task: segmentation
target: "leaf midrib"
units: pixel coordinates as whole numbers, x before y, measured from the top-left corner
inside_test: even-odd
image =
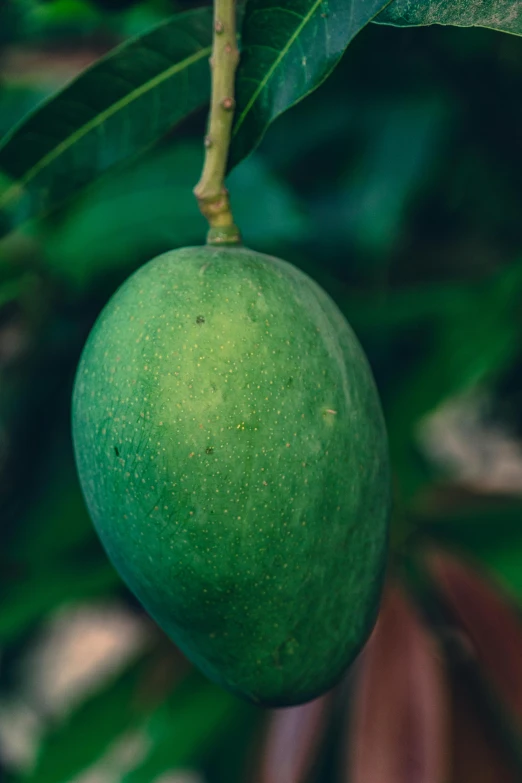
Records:
[[[147,81],[100,113],[61,142],[41,159],[22,177],[7,189],[0,199],[0,208],[4,208],[13,195],[21,190],[19,189],[28,184],[37,174],[51,164],[63,153],[86,135],[122,109],[181,70],[208,56],[211,52],[211,46],[209,45],[174,65]]]
[[[316,0],[316,1],[305,16],[303,17],[300,25],[298,25],[295,31],[289,39],[285,47],[281,50],[279,55],[274,61],[271,67],[267,72],[252,95],[249,101],[240,115],[238,119],[233,132],[233,136],[236,135],[253,105],[257,100],[260,94],[287,53],[295,41],[316,11],[322,4],[325,0]]]

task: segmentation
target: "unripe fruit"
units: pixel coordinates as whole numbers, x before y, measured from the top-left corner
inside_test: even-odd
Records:
[[[119,289],[100,316],[88,340],[78,370],[73,399],[73,429],[77,464],[88,508],[110,558],[132,591],[173,640],[211,679],[252,700],[268,705],[292,705],[315,697],[334,684],[365,642],[375,620],[385,561],[389,496],[389,470],[385,428],[371,372],[357,340],[335,304],[309,277],[285,262],[242,248],[219,248],[207,246],[168,252],[141,268]]]

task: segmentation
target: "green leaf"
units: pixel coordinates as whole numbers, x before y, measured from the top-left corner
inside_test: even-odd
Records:
[[[205,231],[205,222],[190,192],[201,170],[203,149],[201,143],[181,142],[158,150],[142,158],[133,165],[104,178],[76,201],[63,220],[53,220],[44,235],[46,265],[74,285],[82,287],[98,280],[110,270],[117,270],[122,276],[148,258],[171,248],[199,243]],[[270,169],[266,159],[254,156],[232,174],[229,183],[233,192],[234,212],[246,243],[269,251],[278,241],[295,238],[304,227],[304,218],[291,191]],[[261,225],[258,214],[264,214],[265,222]]]
[[[454,548],[473,556],[489,567],[507,590],[518,599],[522,599],[522,504],[519,499],[501,498],[489,501],[482,495],[477,495],[463,507],[446,511],[432,512],[418,518],[419,531],[438,543]]]
[[[67,718],[44,738],[35,766],[25,780],[29,783],[69,783],[83,771],[105,760],[105,753],[126,737],[137,737],[143,749],[133,765],[121,770],[120,783],[149,783],[168,771],[195,761],[240,717],[246,718],[252,710],[226,691],[210,683],[197,672],[170,687],[168,691],[154,698],[150,690],[151,677],[154,673],[149,655],[134,662],[110,683],[93,693]]]
[[[351,296],[339,304],[364,342],[371,341],[376,351],[396,357],[391,384],[384,402],[392,459],[403,499],[414,494],[428,477],[418,462],[416,432],[421,419],[450,398],[495,381],[514,361],[519,349],[519,303],[522,290],[522,263],[514,263],[478,283],[426,284],[391,290],[380,302],[373,297]],[[402,366],[398,363],[402,354],[407,357]]]
[[[84,0],[53,0],[43,3],[30,0],[23,3],[23,10],[21,28],[21,37],[25,40],[31,39],[64,37],[68,35],[84,35],[93,34],[96,30],[101,28],[103,23],[103,14],[95,4]]]
[[[143,708],[138,699],[144,672],[143,660],[139,660],[107,687],[91,695],[68,718],[45,737],[38,755],[35,767],[25,779],[29,783],[69,783],[79,772],[95,763],[121,733],[138,723],[142,716]]]
[[[513,0],[481,0],[474,2],[467,0],[393,0],[379,16],[374,21],[383,24],[398,26],[419,26],[436,24],[460,26],[464,27],[475,26],[490,28],[522,36],[522,4]]]
[[[70,559],[76,549],[95,540],[94,528],[85,506],[77,474],[70,438],[60,433],[54,434],[47,444],[45,460],[40,465],[27,500],[16,512],[9,531],[8,545],[0,553],[0,567],[6,564],[16,570],[19,566],[44,569],[51,561],[63,556]]]
[[[245,715],[247,707],[230,694],[218,687],[203,680],[198,688],[175,693],[151,715],[145,726],[145,732],[149,742],[149,750],[141,763],[123,777],[121,783],[149,783],[168,771],[188,765],[199,759],[218,738],[230,728],[235,718],[240,714]]]
[[[310,93],[324,81],[338,62],[351,40],[387,4],[388,0],[297,0],[290,7],[275,0],[250,0],[246,7],[242,31],[242,54],[236,82],[237,105],[230,156],[231,168],[251,152],[261,139],[270,123],[279,115]]]
[[[17,300],[25,289],[27,284],[30,279],[31,278],[27,275],[0,282],[0,308],[9,303]]]
[[[30,112],[34,110],[36,106],[49,96],[50,89],[46,91],[44,86],[40,85],[32,87],[24,86],[12,86],[2,85],[0,92],[0,138],[6,134]]]
[[[512,362],[517,353],[519,344],[517,315],[522,287],[522,264],[515,264],[475,287],[455,286],[452,296],[447,296],[445,309],[439,313],[437,327],[430,345],[426,346],[422,362],[413,369],[412,375],[401,388],[395,400],[394,411],[398,428],[403,432],[411,431],[423,415],[431,411],[450,397],[492,380]]]
[[[234,214],[246,244],[265,252],[272,250],[280,243],[285,241],[294,241],[306,235],[307,221],[296,197],[286,182],[277,176],[270,166],[266,158],[255,154],[231,173],[228,181],[231,191],[231,196]],[[263,215],[263,221],[258,217]]]
[[[0,182],[8,181],[0,191],[0,235],[31,218],[40,217],[54,209],[109,169],[140,152],[168,131],[171,127],[208,100],[209,92],[208,56],[211,50],[211,9],[200,8],[176,16],[147,33],[124,44],[84,72],[62,91],[43,104],[11,132],[0,147]]]
[[[6,592],[2,594],[0,613],[0,642],[4,643],[17,637],[31,626],[40,622],[51,612],[61,605],[75,601],[90,599],[101,594],[106,596],[121,584],[115,571],[108,562],[85,566],[77,562],[66,564],[61,562],[57,568],[56,562],[50,567],[42,570],[21,582],[12,583]]]
[[[355,170],[350,170],[341,180],[341,192],[338,202],[343,218],[340,222],[346,242],[353,241],[357,248],[383,262],[387,260],[386,252],[398,241],[406,209],[432,166],[440,145],[446,118],[445,108],[438,99],[423,99],[414,101],[394,101],[391,106],[384,106],[379,113],[379,121],[366,130],[366,144]]]
[[[521,267],[513,267],[512,274],[490,281],[476,290],[456,287],[453,296],[447,298],[445,309],[440,315],[430,339],[426,341],[422,357],[404,372],[388,402],[387,419],[391,451],[404,497],[418,489],[420,474],[415,478],[413,450],[416,429],[422,418],[451,397],[492,381],[511,364],[518,348],[518,325],[516,321],[516,311],[522,284]]]
[[[119,577],[107,559],[95,536],[93,525],[87,513],[76,472],[70,441],[58,437],[48,445],[45,465],[41,466],[38,482],[31,485],[30,502],[22,513],[18,513],[0,556],[0,572],[5,578],[0,584],[0,642],[10,641],[43,620],[60,605],[101,595],[107,596],[122,586]]]
[[[191,193],[202,166],[202,144],[179,143],[168,149],[164,149],[142,158],[133,165],[112,173],[93,185],[81,198],[77,199],[62,220],[53,220],[44,233],[46,265],[74,285],[82,288],[106,275],[109,270],[118,270],[123,276],[148,258],[173,247],[197,243],[205,233],[205,222]]]

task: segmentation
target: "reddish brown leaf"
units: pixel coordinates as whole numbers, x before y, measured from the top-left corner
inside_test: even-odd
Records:
[[[448,776],[448,712],[444,668],[435,641],[402,591],[396,586],[386,592],[377,626],[361,658],[353,699],[348,741],[347,779],[352,783],[446,783]]]
[[[325,731],[331,699],[331,694],[327,695],[301,706],[274,711],[271,717],[262,758],[260,783],[302,783],[307,780],[317,758]]]
[[[452,679],[451,688],[452,710],[452,772],[451,783],[513,783],[517,783],[518,777],[500,737],[492,715],[487,713],[477,702],[477,695],[457,670]]]
[[[480,574],[453,556],[438,551],[429,555],[428,565],[452,613],[473,644],[476,656],[485,676],[502,699],[518,722],[522,726],[522,622],[516,610],[502,593]]]

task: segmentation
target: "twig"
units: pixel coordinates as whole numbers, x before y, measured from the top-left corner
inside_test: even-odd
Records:
[[[237,244],[241,242],[240,233],[233,220],[228,193],[224,183],[235,104],[234,89],[235,72],[239,61],[239,53],[237,45],[235,0],[214,0],[214,19],[213,48],[210,60],[212,83],[212,91],[208,130],[205,139],[205,160],[201,178],[194,190],[201,211],[209,223],[210,228],[207,238],[208,244]]]

